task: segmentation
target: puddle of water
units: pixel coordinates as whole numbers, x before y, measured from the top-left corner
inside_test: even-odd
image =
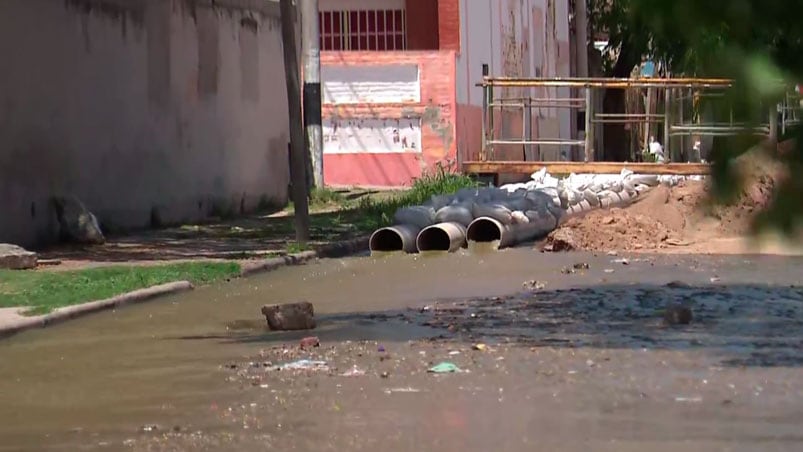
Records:
[[[584,254],[543,255],[530,249],[509,249],[502,252],[473,254],[465,249],[451,254],[403,255],[327,260],[304,267],[284,268],[275,272],[145,304],[99,314],[40,331],[31,331],[0,343],[0,449],[41,448],[48,444],[56,445],[69,440],[75,428],[120,438],[135,434],[139,426],[156,422],[162,425],[190,425],[195,429],[212,428],[199,413],[207,413],[241,396],[241,390],[227,382],[220,364],[255,354],[272,340],[296,340],[299,335],[266,333],[259,307],[267,304],[306,300],[315,304],[316,314],[333,320],[314,333],[324,340],[355,340],[381,338],[386,341],[402,341],[419,333],[413,327],[380,320],[363,324],[349,320],[349,313],[418,307],[437,299],[484,297],[519,292],[524,281],[535,279],[546,281],[548,289],[601,283],[665,282],[682,277],[691,284],[706,284],[714,271],[726,282],[796,283],[803,260],[765,259],[759,267],[744,264],[743,258],[657,258],[654,267],[645,261],[617,267],[609,257]],[[561,275],[561,267],[587,261],[592,269],[584,275]],[[707,271],[690,271],[695,262]],[[613,274],[602,273],[608,266],[617,269]]]

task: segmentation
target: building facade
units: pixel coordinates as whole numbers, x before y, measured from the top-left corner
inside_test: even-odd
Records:
[[[460,160],[477,159],[481,146],[482,114],[482,89],[475,86],[482,78],[482,65],[487,64],[491,76],[564,77],[571,75],[568,0],[320,0],[322,79],[324,98],[324,163],[326,183],[330,185],[403,186],[440,165],[455,167]],[[525,125],[521,112],[508,112],[496,124],[501,134],[531,133],[566,138],[574,134],[570,111],[544,109],[535,113]],[[497,158],[522,159],[520,147],[498,149]],[[540,157],[557,159],[564,150],[541,149]],[[520,95],[567,97],[569,93],[533,93]]]

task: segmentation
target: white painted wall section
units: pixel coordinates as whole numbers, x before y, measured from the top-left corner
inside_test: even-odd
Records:
[[[421,119],[337,119],[325,118],[323,124],[324,154],[386,153],[420,153],[422,149]]]
[[[482,106],[482,88],[474,86],[482,80],[482,65],[487,64],[491,65],[494,59],[492,54],[493,30],[491,19],[492,2],[480,0],[460,0],[461,42],[461,51],[458,56],[456,69],[458,85],[456,89],[457,100],[459,104]]]
[[[324,103],[335,105],[340,104],[403,103],[420,102],[419,65],[409,64],[407,65],[379,65],[371,66],[367,65],[351,66],[322,66],[321,74]]]

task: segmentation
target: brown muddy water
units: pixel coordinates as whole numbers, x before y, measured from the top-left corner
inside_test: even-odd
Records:
[[[803,450],[803,291],[800,287],[803,259],[749,256],[632,256],[625,265],[618,256],[579,254],[544,255],[524,248],[477,255],[362,257],[318,262],[93,316],[0,341],[0,451],[37,450],[267,450],[332,451],[385,449],[389,451],[584,450],[640,451],[713,450]],[[301,300],[315,303],[321,347],[302,352],[297,345],[304,334],[268,333],[259,311],[262,304]],[[695,316],[690,325],[665,325],[661,314],[670,305],[690,306]],[[316,371],[276,370],[283,364],[301,358],[321,360],[326,367]],[[444,375],[429,374],[426,369],[445,360],[467,372]],[[486,344],[483,351],[471,350],[478,343]]]

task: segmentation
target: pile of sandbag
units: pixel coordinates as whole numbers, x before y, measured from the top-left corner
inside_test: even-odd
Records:
[[[510,192],[521,190],[538,190],[552,197],[552,199],[570,214],[582,212],[598,207],[607,208],[628,203],[642,193],[660,184],[674,186],[686,179],[699,179],[699,177],[687,177],[683,176],[634,174],[631,170],[624,169],[618,174],[570,174],[567,178],[559,179],[552,176],[544,168],[532,174],[529,182],[505,185],[502,188]]]
[[[413,225],[420,229],[439,223],[456,223],[467,228],[476,218],[489,217],[507,225],[536,222],[543,224],[545,229],[551,230],[556,227],[564,213],[558,201],[542,190],[529,190],[523,189],[511,190],[490,187],[482,188],[463,189],[452,195],[436,195],[423,205],[399,208],[394,216],[395,223]]]

